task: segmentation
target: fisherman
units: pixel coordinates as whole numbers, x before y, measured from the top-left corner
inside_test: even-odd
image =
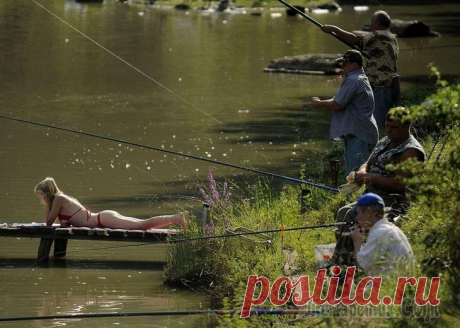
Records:
[[[320,100],[317,96],[311,99],[313,107],[318,108],[325,108],[333,111],[330,129],[330,139],[342,138],[345,143],[345,158],[346,166],[345,171],[347,176],[353,170],[359,168],[367,159],[378,140],[378,131],[375,120],[373,116],[374,106],[374,101],[372,89],[362,67],[363,63],[363,58],[360,52],[356,50],[347,50],[343,56],[344,64],[344,73],[345,77],[339,90],[335,96],[328,100]]]
[[[342,40],[356,46],[370,57],[366,63],[365,70],[367,76],[373,89],[375,101],[375,109],[374,114],[378,127],[382,129],[385,127],[386,116],[390,108],[393,107],[399,95],[399,77],[397,74],[397,60],[399,51],[399,47],[396,38],[389,29],[391,22],[390,16],[384,11],[379,10],[375,12],[371,18],[370,25],[370,32],[363,35],[357,35],[353,33],[345,31],[336,26],[330,25],[323,25],[321,29],[327,33],[334,33]]]
[[[364,194],[371,192],[380,195],[389,208],[388,215],[390,220],[406,212],[408,206],[408,202],[406,193],[407,189],[402,179],[410,176],[406,173],[402,171],[389,170],[388,166],[393,166],[408,160],[413,159],[420,161],[425,161],[425,152],[420,144],[410,132],[411,121],[410,120],[410,113],[403,107],[398,107],[390,110],[387,116],[386,125],[387,136],[381,139],[370,156],[366,163],[364,163],[356,173],[354,180],[358,185],[365,185],[366,187]],[[352,264],[353,244],[348,235],[350,231],[349,226],[345,226],[338,232],[336,247],[331,261],[334,265],[343,263]],[[352,223],[356,222],[356,202],[340,208],[337,214],[337,222],[345,222]]]
[[[368,193],[360,197],[356,205],[356,224],[352,236],[354,247],[354,253],[359,267],[363,269],[366,275],[371,276],[380,276],[400,272],[411,268],[413,263],[413,252],[406,236],[398,227],[389,221],[385,214],[385,203],[381,197],[373,193]],[[362,245],[365,234],[369,234],[366,243]]]

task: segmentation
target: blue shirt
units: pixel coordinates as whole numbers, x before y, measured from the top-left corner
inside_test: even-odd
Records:
[[[345,108],[341,111],[333,111],[330,130],[330,138],[332,139],[349,135],[353,135],[359,138],[369,144],[376,144],[378,140],[378,129],[373,115],[374,109],[374,96],[369,81],[362,68],[358,70],[351,72],[346,75],[342,84],[339,90],[333,100]]]

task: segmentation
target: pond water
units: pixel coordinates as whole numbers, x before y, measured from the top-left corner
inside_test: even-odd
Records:
[[[310,53],[343,53],[347,48],[303,19],[282,17],[273,18],[266,9],[260,17],[243,14],[189,12],[124,4],[110,0],[101,5],[87,5],[64,0],[34,1],[1,0],[0,5],[0,114],[111,137],[291,176],[297,176],[300,165],[328,147],[329,112],[311,109],[309,100],[312,96],[331,97],[340,85],[339,77],[264,73],[263,69],[272,60],[283,56]],[[95,210],[113,209],[130,216],[145,217],[188,209],[198,214],[202,202],[196,186],[206,184],[206,175],[210,170],[219,180],[254,175],[217,165],[76,134],[0,119],[0,221],[5,222],[42,222],[43,211],[32,190],[46,175],[54,177],[63,191]],[[130,247],[115,249],[98,249],[124,245],[73,241],[69,243],[67,260],[40,267],[34,263],[39,240],[0,239],[3,254],[0,258],[0,316],[39,315],[61,313],[165,310],[209,308],[209,298],[189,290],[168,287],[161,284],[166,246]],[[400,6],[372,7],[366,12],[357,12],[347,6],[341,13],[311,14],[316,20],[356,31],[368,22],[372,12],[380,8],[387,10],[393,18],[424,21],[443,36],[434,38],[400,39],[401,54],[399,62],[403,91],[417,87],[428,73],[427,64],[433,61],[441,72],[459,76],[458,47],[438,47],[460,44],[458,21],[460,5],[441,4],[434,6]],[[129,324],[137,327],[158,326],[200,326],[205,318],[171,317],[145,318],[87,319],[102,326]],[[53,321],[52,325],[82,326],[82,321]],[[49,321],[27,323],[29,327],[50,326]]]

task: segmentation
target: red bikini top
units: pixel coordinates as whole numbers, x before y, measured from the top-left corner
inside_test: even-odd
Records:
[[[68,221],[69,220],[75,215],[79,212],[84,209],[87,211],[87,220],[89,219],[91,215],[91,211],[86,206],[84,207],[83,207],[78,210],[73,214],[72,215],[58,214],[58,219],[60,220],[64,220]]]

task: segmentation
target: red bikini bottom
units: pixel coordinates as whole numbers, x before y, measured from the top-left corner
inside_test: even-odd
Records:
[[[105,228],[102,224],[100,218],[100,212],[97,216],[98,226],[98,228]]]

